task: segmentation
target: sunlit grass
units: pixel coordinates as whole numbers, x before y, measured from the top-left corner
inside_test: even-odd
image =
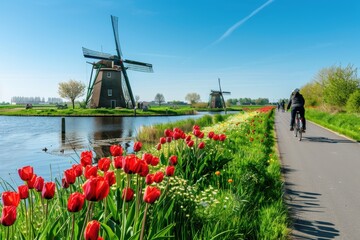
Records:
[[[312,121],[325,127],[345,135],[357,141],[360,141],[360,114],[338,113],[330,113],[324,112],[314,109],[306,109],[306,118]]]

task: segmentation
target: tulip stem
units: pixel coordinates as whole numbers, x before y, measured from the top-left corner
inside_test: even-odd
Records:
[[[127,184],[125,189],[126,189],[124,194],[122,208],[122,227],[121,236],[121,240],[124,240],[125,238],[126,221],[125,206],[127,194],[127,188],[131,187],[130,186],[131,176],[130,174],[127,174]]]
[[[87,223],[91,210],[93,202],[89,201],[88,207],[85,217],[82,228],[81,232],[80,237],[82,237],[85,229],[85,227]]]
[[[144,215],[143,219],[141,232],[140,239],[141,240],[143,240],[145,226],[146,218],[148,207],[149,203],[148,205],[147,203],[144,211]]]
[[[73,212],[72,217],[72,227],[71,236],[71,240],[75,239],[74,238],[74,234],[75,222],[75,215]]]

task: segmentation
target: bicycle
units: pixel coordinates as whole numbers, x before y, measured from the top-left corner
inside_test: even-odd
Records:
[[[302,140],[303,126],[303,121],[300,115],[300,113],[301,112],[297,111],[295,116],[294,131],[294,136],[299,138],[299,142],[300,141]]]

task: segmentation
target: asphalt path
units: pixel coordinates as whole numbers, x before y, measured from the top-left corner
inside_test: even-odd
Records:
[[[332,239],[360,239],[360,144],[310,122],[307,122],[307,130],[300,142],[289,130],[290,112],[276,112],[275,119],[275,125],[279,152],[282,163],[283,174],[285,181],[285,197],[293,222],[291,235],[293,239],[317,239],[321,240]]]

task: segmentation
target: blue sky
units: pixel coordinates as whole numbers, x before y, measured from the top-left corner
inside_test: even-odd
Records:
[[[322,68],[331,66],[352,64],[356,67],[360,67],[360,1],[355,0],[181,0],[42,0],[13,0],[1,2],[0,28],[0,101],[10,101],[12,96],[23,96],[58,97],[58,83],[74,79],[88,84],[91,68],[82,54],[82,47],[114,54],[116,50],[112,31],[110,15],[119,16],[119,37],[124,59],[153,63],[154,73],[128,72],[134,95],[140,96],[140,100],[152,101],[157,93],[162,93],[167,101],[184,100],[187,93],[194,92],[199,93],[202,101],[207,101],[211,89],[218,89],[217,79],[221,77],[222,89],[232,92],[227,98],[249,97],[254,98],[265,97],[272,101],[288,97],[292,89],[302,86],[311,81]]]

